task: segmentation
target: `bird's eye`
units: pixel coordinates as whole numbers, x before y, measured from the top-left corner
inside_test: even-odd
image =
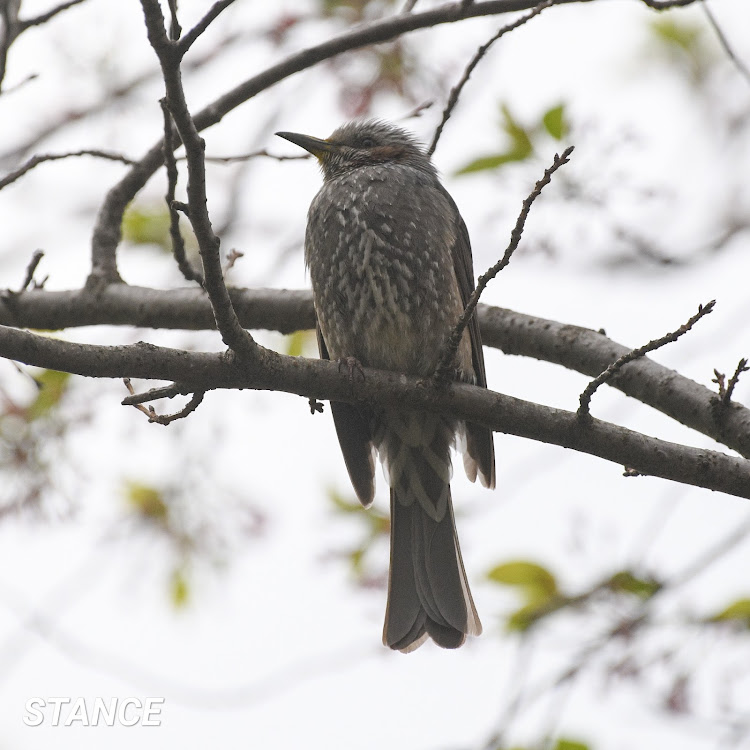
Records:
[[[360,146],[363,148],[372,148],[376,145],[374,139],[368,136],[365,137],[360,140]]]

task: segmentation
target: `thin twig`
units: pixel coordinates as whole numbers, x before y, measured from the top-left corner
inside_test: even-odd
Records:
[[[169,36],[170,40],[175,41],[179,40],[182,32],[182,29],[179,23],[177,13],[177,0],[168,0],[168,5],[170,13],[170,19]]]
[[[423,113],[429,109],[435,104],[434,100],[428,100],[418,105],[404,115],[401,116],[397,119],[402,121],[414,118],[421,117]]]
[[[442,115],[441,121],[437,127],[427,152],[430,156],[434,153],[443,130],[455,107],[462,91],[475,68],[494,43],[507,33],[521,26],[547,8],[554,4],[554,0],[544,0],[530,12],[522,16],[512,23],[502,27],[484,44],[479,47],[464,72],[458,83],[451,89],[447,103]]]
[[[198,243],[203,266],[204,286],[211,302],[218,329],[225,344],[242,358],[248,359],[258,357],[260,348],[239,322],[223,277],[220,255],[220,239],[214,234],[207,206],[205,162],[205,142],[200,136],[194,120],[187,105],[180,72],[180,56],[177,45],[169,40],[166,33],[164,17],[158,0],[141,0],[149,41],[159,60],[165,84],[167,104],[187,156],[188,176],[187,189],[190,221]],[[216,3],[207,16],[214,16],[230,3]],[[209,24],[201,22],[190,33],[194,32],[196,28],[204,28]]]
[[[444,351],[435,371],[434,377],[436,384],[443,385],[450,381],[455,368],[454,361],[456,353],[465,329],[474,314],[481,295],[486,287],[510,261],[512,255],[519,245],[526,221],[532,205],[543,189],[551,180],[552,175],[563,165],[568,162],[575,146],[570,146],[563,151],[561,155],[555,154],[553,164],[545,170],[543,177],[537,182],[533,190],[523,202],[522,207],[511,235],[509,243],[502,258],[478,279],[476,287],[469,299],[463,312],[446,343]]]
[[[184,55],[192,45],[205,31],[208,27],[218,16],[222,12],[234,2],[234,0],[218,0],[211,8],[201,20],[191,29],[185,35],[180,41],[178,46],[181,55]]]
[[[170,235],[172,243],[173,254],[178,267],[184,278],[189,281],[194,281],[203,286],[203,276],[198,270],[193,268],[186,255],[185,244],[180,228],[180,215],[175,205],[175,197],[178,173],[174,152],[172,129],[172,119],[166,99],[161,99],[160,104],[163,112],[164,124],[164,157],[168,184],[165,198],[170,216]]]
[[[214,163],[228,163],[245,162],[252,159],[260,157],[267,157],[278,161],[299,160],[305,160],[310,158],[311,154],[293,155],[277,155],[270,153],[265,149],[261,149],[247,154],[221,157],[217,156],[206,156],[204,161]],[[186,157],[180,157],[181,160]]]
[[[676,7],[684,7],[694,3],[698,0],[642,0],[643,3],[654,10],[664,10]]]
[[[716,303],[714,299],[705,305],[700,305],[697,313],[678,329],[646,344],[623,355],[616,360],[594,379],[590,382],[581,394],[579,400],[580,405],[577,413],[579,418],[585,418],[590,416],[589,409],[591,398],[599,386],[611,379],[624,365],[649,353],[669,343],[674,342],[680,337],[689,331],[698,320],[712,312]]]
[[[725,397],[725,403],[729,404],[731,400],[733,392],[737,384],[742,373],[750,371],[748,366],[748,361],[746,358],[742,358],[739,362],[736,369],[727,386]]]
[[[176,382],[168,386],[163,386],[141,393],[136,393],[129,384],[131,379],[124,377],[125,384],[131,394],[120,403],[123,405],[136,405],[160,399],[168,398],[170,399],[178,395],[184,395],[193,391],[189,386],[184,386]]]
[[[741,374],[750,370],[747,366],[748,362],[747,358],[742,358],[739,362],[735,371],[728,383],[725,384],[725,374],[719,373],[717,369],[714,369],[715,378],[711,381],[718,384],[719,395],[722,407],[725,407],[729,405],[734,390],[739,380]]]
[[[91,156],[107,160],[120,162],[130,166],[136,165],[136,162],[118,153],[94,149],[84,149],[76,151],[58,154],[46,154],[36,155],[27,160],[21,167],[9,173],[4,177],[0,179],[0,190],[13,182],[43,162],[56,161],[73,157],[86,156]]]
[[[27,266],[23,283],[18,291],[19,293],[25,291],[32,282],[35,271],[44,255],[43,251],[37,248],[34,252]]]
[[[416,4],[418,0],[406,0],[406,1],[403,8],[401,12],[404,13],[409,13],[412,11]]]
[[[720,44],[729,58],[734,64],[743,77],[750,83],[750,68],[736,55],[713,13],[705,0],[701,4],[705,14],[717,37]]]
[[[44,13],[34,17],[21,21],[20,26],[20,30],[23,31],[30,27],[40,25],[52,19],[53,17],[69,8],[84,2],[84,0],[70,0],[64,2]]]
[[[205,392],[201,391],[196,391],[186,405],[178,412],[172,414],[162,415],[158,415],[153,406],[149,405],[148,407],[143,406],[142,402],[134,401],[129,403],[147,416],[150,422],[160,424],[165,426],[176,420],[184,418],[197,409],[205,396]],[[123,381],[131,397],[137,397],[129,378],[123,378]],[[172,390],[173,386],[160,390]]]

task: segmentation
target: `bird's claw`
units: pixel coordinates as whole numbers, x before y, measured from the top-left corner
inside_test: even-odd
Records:
[[[365,382],[365,376],[362,364],[354,357],[343,357],[338,360],[339,373],[343,366],[347,368],[350,384],[354,383],[355,372],[357,373],[361,382]]]

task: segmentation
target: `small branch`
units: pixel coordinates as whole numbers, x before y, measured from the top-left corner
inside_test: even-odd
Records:
[[[203,266],[204,286],[211,302],[218,329],[225,344],[243,358],[256,358],[260,349],[250,335],[240,325],[223,278],[220,256],[220,239],[214,234],[207,207],[205,163],[205,143],[201,137],[188,108],[181,80],[180,65],[180,51],[177,45],[168,39],[159,0],[141,0],[149,40],[160,62],[166,89],[166,102],[185,149],[188,169],[188,196],[189,218],[198,242]],[[206,18],[215,15],[230,3],[226,2],[216,3]]]
[[[406,0],[403,8],[401,12],[404,13],[411,13],[416,4],[418,0]]]
[[[684,7],[699,1],[700,0],[642,0],[643,3],[654,10],[664,10],[676,7]]]
[[[461,93],[475,68],[494,43],[507,33],[521,26],[547,8],[554,4],[554,0],[544,0],[529,13],[519,18],[512,23],[500,28],[487,42],[478,48],[474,56],[466,68],[459,82],[451,89],[447,104],[443,112],[441,121],[436,129],[431,143],[427,151],[428,155],[432,156],[436,148],[444,127],[458,102]]]
[[[589,409],[591,398],[599,386],[611,379],[624,365],[649,353],[669,343],[674,342],[680,337],[689,331],[698,320],[712,312],[716,304],[714,300],[704,305],[699,305],[698,312],[677,330],[650,342],[621,356],[589,383],[582,393],[579,399],[580,404],[577,414],[582,419],[590,416]]]
[[[191,392],[191,388],[174,382],[171,386],[163,386],[138,394],[129,385],[130,381],[129,378],[124,378],[125,384],[129,389],[130,395],[124,398],[121,403],[123,405],[137,405],[145,403],[149,401],[166,398],[170,399],[178,395],[183,395]]]
[[[4,177],[0,179],[0,189],[1,189],[14,182],[22,176],[40,164],[45,162],[54,161],[75,157],[84,156],[91,156],[107,160],[116,161],[132,166],[136,164],[136,162],[118,153],[93,149],[85,149],[61,154],[48,154],[36,155],[27,160],[21,167],[9,173]]]
[[[197,39],[205,32],[208,27],[218,16],[222,12],[234,2],[234,0],[218,0],[206,14],[180,41],[178,47],[181,56],[183,56]]]
[[[70,0],[64,2],[44,13],[34,17],[21,21],[20,26],[20,30],[23,31],[30,27],[40,25],[46,23],[58,14],[74,6],[84,2],[84,0]]]
[[[277,155],[269,153],[266,149],[261,149],[247,154],[223,157],[211,156],[206,156],[205,161],[213,163],[224,163],[226,164],[240,162],[245,162],[252,159],[260,157],[267,157],[278,161],[299,160],[305,160],[311,158],[311,154],[293,155]]]
[[[730,379],[728,384],[725,385],[725,375],[714,369],[715,378],[711,381],[718,384],[719,388],[719,396],[722,407],[726,407],[730,404],[733,392],[739,380],[741,374],[750,370],[747,365],[749,360],[742,358],[739,362],[734,373]]]
[[[142,402],[136,401],[131,404],[149,418],[149,422],[160,424],[165,426],[176,420],[187,417],[191,413],[197,409],[204,397],[205,393],[201,391],[196,391],[190,400],[183,409],[176,413],[165,415],[158,415],[153,406],[149,405],[148,407],[143,406]],[[131,383],[130,379],[126,377],[123,381],[130,394],[131,397],[137,397]],[[170,390],[170,388],[160,390]]]
[[[17,292],[20,293],[26,290],[32,282],[35,271],[44,255],[43,251],[37,248],[34,252],[27,266],[23,283]]]
[[[731,401],[732,395],[742,373],[750,371],[748,366],[748,361],[746,358],[742,358],[739,362],[736,369],[727,386],[724,401],[728,405]]]
[[[705,14],[717,37],[720,44],[729,58],[744,78],[750,83],[750,69],[735,53],[729,41],[720,26],[715,16],[706,2],[703,0],[701,4]]]
[[[170,216],[170,234],[173,252],[177,266],[185,279],[203,285],[203,278],[201,273],[193,268],[186,255],[184,239],[180,230],[180,218],[176,204],[175,197],[178,173],[174,152],[174,144],[172,134],[172,120],[166,99],[161,99],[160,104],[163,112],[164,126],[164,158],[168,184],[165,198]]]
[[[465,329],[474,313],[482,293],[491,280],[495,278],[500,271],[507,266],[513,253],[519,245],[527,218],[534,200],[540,195],[543,189],[551,180],[552,175],[563,165],[568,163],[570,155],[574,150],[574,146],[570,146],[563,151],[562,155],[555,154],[553,164],[545,170],[544,176],[537,182],[533,190],[523,202],[521,211],[518,217],[508,245],[502,258],[478,279],[477,285],[467,303],[463,313],[446,343],[445,349],[435,371],[434,378],[437,383],[443,385],[451,380],[456,353]]]
[[[177,41],[181,37],[182,29],[179,23],[177,13],[177,4],[178,0],[168,0],[168,5],[170,13],[170,18],[169,39],[172,41]]]

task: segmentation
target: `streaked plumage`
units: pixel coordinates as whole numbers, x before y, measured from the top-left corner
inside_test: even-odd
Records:
[[[388,123],[371,121],[347,123],[324,141],[292,133],[278,134],[310,151],[320,160],[325,182],[310,206],[304,251],[313,286],[321,357],[335,359],[353,357],[366,366],[426,377],[433,373],[448,336],[474,287],[470,244],[465,224],[427,156],[410,134]],[[456,533],[450,490],[451,463],[450,450],[458,433],[466,433],[465,469],[472,482],[478,474],[484,486],[495,487],[494,452],[491,432],[475,425],[463,425],[443,416],[411,411],[378,410],[334,402],[331,406],[342,451],[355,491],[366,507],[374,497],[374,449],[382,459],[391,488],[391,558],[384,644],[408,653],[429,637],[445,648],[460,647],[467,634],[478,635],[482,628],[468,587]],[[456,356],[457,379],[487,386],[478,324],[474,318],[465,332]]]

